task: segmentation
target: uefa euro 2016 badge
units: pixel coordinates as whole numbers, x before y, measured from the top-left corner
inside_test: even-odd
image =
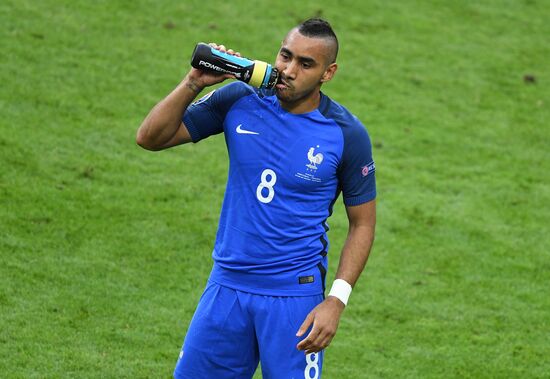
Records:
[[[375,166],[374,162],[372,162],[362,167],[362,171],[361,172],[363,177],[365,177],[371,172],[375,170]]]
[[[192,103],[191,106],[194,106],[202,103],[206,101],[213,95],[216,90],[214,89],[203,96],[199,99]]]

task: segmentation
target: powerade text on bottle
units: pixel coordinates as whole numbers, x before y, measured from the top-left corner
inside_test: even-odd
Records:
[[[191,63],[192,67],[199,69],[222,73],[228,73],[234,75],[236,79],[243,81],[257,88],[273,88],[277,82],[278,76],[278,71],[266,62],[239,57],[228,54],[215,49],[204,43],[199,43],[195,48],[192,56]]]

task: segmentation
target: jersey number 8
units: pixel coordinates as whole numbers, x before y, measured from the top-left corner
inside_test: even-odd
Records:
[[[271,202],[273,200],[275,193],[274,188],[273,188],[276,182],[277,177],[274,171],[270,169],[264,169],[261,175],[261,181],[257,188],[256,193],[257,199],[261,202],[266,204]],[[265,190],[267,190],[267,196],[264,196]]]

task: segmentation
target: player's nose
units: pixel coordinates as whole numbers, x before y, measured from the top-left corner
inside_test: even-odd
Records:
[[[291,61],[284,67],[282,71],[283,77],[289,80],[294,80],[296,77],[297,69],[297,65],[295,61]]]

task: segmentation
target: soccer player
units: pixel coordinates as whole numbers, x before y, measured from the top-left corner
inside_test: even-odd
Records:
[[[282,42],[275,64],[280,73],[280,79],[274,90],[258,90],[242,82],[232,82],[193,102],[204,88],[231,78],[229,74],[218,75],[192,68],[178,86],[152,109],[137,132],[137,143],[146,149],[159,150],[190,142],[196,143],[214,134],[224,133],[230,160],[228,178],[213,254],[213,269],[189,327],[174,373],[175,378],[252,378],[260,361],[264,379],[301,378],[316,379],[321,377],[324,350],[333,339],[348,298],[366,263],[374,237],[375,223],[375,170],[369,137],[364,127],[354,115],[320,91],[322,84],[331,80],[337,71],[338,40],[329,23],[320,19],[310,19],[291,29]],[[342,249],[336,277],[328,296],[324,296],[328,249],[327,220],[341,192],[349,221],[348,236]],[[210,44],[219,51],[240,55],[220,45]]]

